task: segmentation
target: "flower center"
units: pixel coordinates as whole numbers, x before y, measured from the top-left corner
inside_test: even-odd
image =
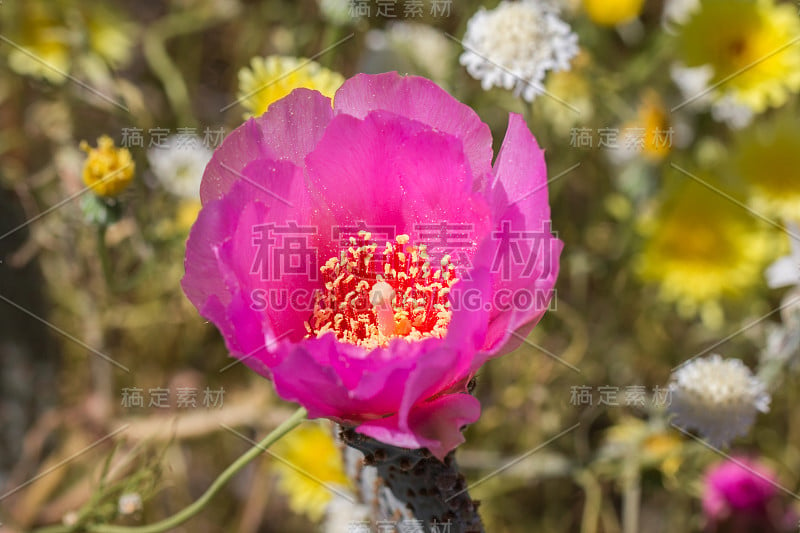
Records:
[[[306,324],[307,338],[320,336],[331,331],[342,341],[369,348],[385,346],[394,338],[402,338],[409,341],[444,337],[452,315],[448,296],[450,289],[457,280],[454,266],[447,254],[441,259],[440,267],[432,268],[426,245],[410,246],[408,235],[398,235],[393,243],[387,242],[384,250],[378,253],[378,245],[372,242],[370,233],[363,231],[350,239],[351,246],[337,257],[330,258],[321,269],[325,288],[315,294],[314,312]]]
[[[737,58],[742,56],[747,47],[746,41],[744,37],[736,37],[729,45],[728,50],[733,56]]]

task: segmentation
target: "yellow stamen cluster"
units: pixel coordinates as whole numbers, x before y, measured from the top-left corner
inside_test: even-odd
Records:
[[[397,338],[413,341],[431,337],[440,338],[445,336],[452,314],[448,293],[457,279],[454,266],[446,254],[440,261],[440,267],[432,268],[426,245],[412,246],[408,235],[398,235],[393,243],[387,242],[384,250],[379,253],[377,244],[372,242],[370,232],[360,232],[358,239],[350,237],[350,248],[341,252],[340,256],[331,258],[320,268],[326,287],[316,295],[314,310],[310,321],[306,323],[307,337],[318,337],[333,331],[339,340],[368,348],[386,346],[390,340]]]

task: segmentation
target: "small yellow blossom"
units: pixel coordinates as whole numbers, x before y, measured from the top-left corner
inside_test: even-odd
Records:
[[[682,28],[679,37],[679,48],[682,59],[688,67],[710,66],[713,70],[713,76],[708,83],[710,87],[715,87],[714,96],[718,98],[727,96],[757,112],[784,104],[790,94],[800,90],[800,49],[796,42],[800,34],[800,18],[795,7],[789,3],[776,5],[770,0],[703,0]]]
[[[171,216],[166,216],[160,219],[154,228],[154,235],[161,239],[185,238],[188,234],[192,226],[196,221],[202,206],[200,200],[188,199],[178,200],[176,204],[169,204],[172,209]]]
[[[20,74],[44,79],[53,84],[62,84],[76,68],[80,70],[79,77],[97,72],[98,68],[105,72],[105,64],[115,67],[123,66],[130,58],[133,44],[132,34],[135,27],[115,11],[108,7],[93,3],[54,2],[50,0],[29,0],[21,3],[9,12],[4,9],[0,14],[9,28],[11,39],[17,44],[8,49],[8,63],[13,71]]]
[[[59,84],[64,82],[71,63],[69,40],[70,40],[69,30],[59,19],[49,5],[34,1],[23,3],[19,6],[19,13],[14,23],[16,27],[14,36],[19,48],[8,49],[8,63],[12,70],[19,74],[42,78],[51,83]]]
[[[698,313],[710,327],[718,326],[722,319],[719,301],[726,297],[738,297],[761,283],[761,273],[771,254],[773,236],[762,228],[748,211],[688,176],[684,176],[681,185],[672,190],[655,215],[642,222],[642,229],[647,239],[637,263],[638,274],[644,281],[659,283],[661,300],[676,304],[680,314],[688,319]],[[713,179],[704,176],[700,178],[713,187],[718,187]]]
[[[197,219],[200,210],[202,206],[200,202],[196,200],[184,200],[179,203],[175,218],[175,222],[178,229],[186,234]]]
[[[645,159],[656,162],[664,158],[671,150],[673,139],[673,131],[667,110],[658,94],[654,90],[645,91],[637,111],[637,119],[624,125],[623,131],[638,131],[640,135],[639,140],[642,154]]]
[[[273,448],[276,456],[282,459],[273,463],[280,476],[280,488],[287,494],[292,511],[306,515],[315,522],[322,517],[328,504],[333,496],[331,490],[322,484],[347,489],[349,485],[349,480],[345,473],[342,455],[332,435],[330,426],[326,423],[312,422],[299,427],[281,439]]]
[[[90,147],[86,141],[81,141],[80,148],[88,154],[83,167],[83,180],[87,187],[91,187],[94,193],[103,197],[114,197],[123,191],[130,183],[133,178],[135,166],[128,148],[115,148],[113,140],[109,137],[104,135],[97,139],[97,148]]]
[[[332,99],[336,91],[344,82],[343,76],[321,66],[317,63],[306,59],[282,56],[269,56],[265,58],[258,57],[252,58],[250,68],[242,68],[239,72],[239,98],[243,106],[247,108],[253,116],[258,116],[264,113],[272,103],[286,96],[296,88],[306,88],[317,91]]]
[[[583,7],[590,19],[596,24],[604,26],[614,26],[631,21],[639,15],[643,6],[644,0],[583,0]]]
[[[663,475],[669,478],[674,478],[683,461],[682,453],[683,447],[682,440],[677,433],[668,428],[660,427],[657,423],[649,422],[632,417],[625,417],[606,431],[601,453],[601,457],[628,460],[635,458],[642,467],[649,467],[658,469]]]
[[[86,32],[90,49],[113,67],[119,67],[127,63],[130,59],[133,47],[133,39],[132,35],[134,28],[132,24],[126,22],[122,16],[105,6],[96,5],[84,11]]]
[[[800,123],[789,115],[766,126],[757,126],[743,133],[739,140],[733,165],[749,187],[751,206],[766,217],[775,217],[792,221],[800,221]]]

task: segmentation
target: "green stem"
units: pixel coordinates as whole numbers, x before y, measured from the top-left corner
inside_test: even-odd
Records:
[[[113,281],[110,263],[110,258],[106,244],[106,236],[107,226],[104,224],[98,224],[97,229],[97,249],[101,265],[103,275],[107,287],[111,288]]]
[[[629,458],[625,467],[626,471],[623,474],[624,478],[623,503],[622,501],[623,513],[623,533],[638,533],[639,511],[641,500],[641,482],[638,463],[638,458]]]
[[[581,524],[581,533],[596,533],[601,514],[602,504],[602,489],[599,483],[590,471],[584,471],[579,473],[576,480],[584,488],[585,500]]]
[[[145,32],[142,40],[144,56],[150,67],[163,84],[166,95],[181,125],[189,127],[194,124],[191,102],[186,82],[180,70],[168,53],[166,43],[172,38],[201,31],[220,23],[231,16],[199,10],[195,12],[181,12],[169,14],[154,23]]]
[[[219,491],[233,476],[270,446],[305,420],[307,415],[305,408],[299,408],[290,418],[285,421],[258,443],[242,455],[224,471],[217,478],[201,497],[187,507],[167,519],[145,526],[132,527],[103,524],[87,525],[86,531],[96,533],[161,533],[172,529],[182,524],[200,512]],[[33,533],[67,533],[75,530],[69,526],[54,526],[37,530]]]

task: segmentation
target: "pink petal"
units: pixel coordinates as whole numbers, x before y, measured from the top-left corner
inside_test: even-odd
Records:
[[[250,119],[227,136],[221,146],[217,148],[203,175],[200,193],[203,204],[222,197],[231,187],[245,167],[252,161],[258,159],[287,160],[302,167],[303,159],[315,146],[333,115],[330,99],[317,92],[306,89],[297,89],[289,95],[271,105],[268,111],[259,117]]]
[[[499,355],[516,347],[545,312],[553,295],[553,288],[558,275],[559,257],[564,243],[552,236],[544,155],[520,115],[511,113],[508,129],[494,168],[494,178],[486,194],[493,213],[493,220],[497,222],[492,237],[495,248],[492,261],[494,299],[485,351]]]
[[[361,424],[357,427],[356,431],[385,443],[400,447],[413,449],[425,447],[436,457],[441,460],[451,451],[465,440],[461,432],[463,426],[474,422],[480,417],[480,401],[468,394],[449,394],[431,401],[415,405],[408,416],[407,420],[403,420],[397,415]]]
[[[200,212],[197,219],[191,229],[186,248],[186,254],[184,264],[186,273],[181,282],[182,288],[189,299],[201,313],[207,301],[211,296],[215,296],[224,304],[230,301],[230,295],[225,285],[218,263],[216,251],[219,246],[229,238],[235,228],[238,221],[238,212],[226,208],[226,203],[219,201],[207,204]]]
[[[297,343],[287,341],[278,343],[279,355],[271,357],[278,362],[271,370],[276,387],[281,397],[298,402],[307,407],[314,406],[316,416],[330,416],[355,423],[400,412],[405,416],[412,405],[454,388],[458,381],[464,381],[468,376],[471,351],[464,352],[440,339],[428,339],[414,343],[396,339],[384,348],[377,348],[367,353],[363,348],[337,341],[331,334],[315,339],[307,339]],[[318,396],[325,397],[324,406],[319,405]],[[314,381],[313,387],[304,382],[310,379]]]
[[[182,285],[187,295],[203,315],[215,322],[229,341],[229,347],[234,354],[242,356],[249,353],[249,349],[232,344],[233,328],[225,321],[232,321],[238,330],[253,321],[263,342],[280,334],[294,340],[301,340],[305,334],[304,324],[313,309],[313,293],[322,283],[312,276],[318,273],[318,265],[312,262],[299,273],[275,272],[273,259],[280,249],[282,235],[277,232],[287,228],[295,235],[314,227],[311,220],[310,201],[300,169],[290,163],[259,160],[249,164],[224,198],[208,203],[201,211],[189,237],[185,266],[186,270]],[[311,253],[319,246],[320,235],[314,233],[306,235]],[[236,320],[231,317],[232,310],[228,309],[234,299],[240,300]],[[213,297],[219,302],[206,309],[207,302]]]
[[[272,368],[273,379],[277,391],[282,398],[300,403],[308,409],[310,418],[324,416],[355,423],[388,415],[397,411],[408,389],[405,385],[417,365],[429,352],[431,345],[441,344],[443,341],[433,340],[416,343],[401,341],[393,343],[387,348],[376,349],[368,354],[363,348],[337,341],[333,333],[316,339],[308,339],[299,343],[281,342],[278,349],[280,363]]]
[[[334,96],[334,106],[336,114],[345,113],[362,119],[373,110],[385,110],[421,122],[461,140],[473,177],[480,182],[491,171],[492,151],[492,141],[490,129],[469,106],[459,102],[436,84],[424,78],[413,76],[401,76],[395,72],[373,75],[359,74],[347,80]]]
[[[419,224],[442,223],[469,225],[477,238],[485,235],[489,228],[488,209],[482,196],[472,192],[472,175],[465,161],[461,143],[457,138],[441,132],[432,131],[421,123],[382,110],[368,114],[363,120],[340,114],[332,120],[324,136],[306,160],[311,190],[316,192],[319,203],[327,205],[337,224],[352,226],[363,220],[369,225],[394,227],[397,234],[405,233],[414,236]]]
[[[510,113],[506,134],[493,169],[493,179],[489,188],[489,196],[495,220],[500,220],[506,211],[519,202],[523,203],[520,208],[525,207],[533,209],[529,216],[536,220],[549,220],[550,213],[548,200],[547,173],[543,150],[541,150],[520,114]]]

